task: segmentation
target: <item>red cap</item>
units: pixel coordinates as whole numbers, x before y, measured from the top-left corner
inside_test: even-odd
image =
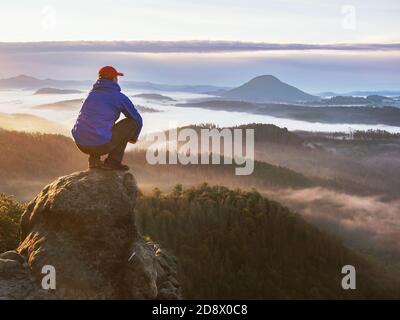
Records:
[[[114,67],[110,66],[101,67],[98,73],[99,78],[113,79],[118,76],[124,76],[124,74],[117,71]]]

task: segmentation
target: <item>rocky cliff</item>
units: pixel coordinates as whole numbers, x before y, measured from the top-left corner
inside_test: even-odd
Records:
[[[58,179],[44,188],[36,198],[30,202],[21,219],[21,241],[17,250],[0,254],[0,299],[179,299],[181,295],[179,283],[176,278],[176,264],[175,259],[152,242],[146,242],[136,229],[133,211],[138,193],[135,181],[131,174],[118,172],[106,172],[98,170],[92,170],[72,174]],[[48,274],[55,275],[55,289],[43,290],[42,283]]]

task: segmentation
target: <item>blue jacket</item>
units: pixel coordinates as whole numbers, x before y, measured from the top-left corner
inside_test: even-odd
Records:
[[[127,117],[136,120],[138,125],[138,129],[133,139],[137,140],[142,127],[142,118],[128,97],[121,93],[121,89],[119,85],[111,80],[104,79],[100,79],[94,84],[93,88],[84,102],[75,124],[72,130],[72,134],[76,143],[85,146],[96,146],[104,144],[110,141],[112,136],[112,128],[116,121],[119,119],[121,112]]]

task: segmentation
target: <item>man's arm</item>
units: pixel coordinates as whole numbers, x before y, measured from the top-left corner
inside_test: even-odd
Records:
[[[128,118],[134,119],[136,121],[138,128],[133,138],[131,139],[135,142],[136,142],[138,138],[141,131],[143,125],[143,121],[141,116],[137,110],[134,106],[134,105],[128,97],[121,93],[122,97],[122,108],[121,112]]]

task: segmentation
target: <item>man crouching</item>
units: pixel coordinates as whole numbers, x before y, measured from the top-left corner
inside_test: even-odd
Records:
[[[136,143],[142,127],[142,118],[128,97],[121,92],[121,88],[118,84],[118,76],[124,76],[113,67],[107,66],[100,69],[98,75],[98,79],[82,106],[81,110],[74,126],[72,132],[77,147],[83,152],[89,155],[89,168],[99,168],[107,170],[129,170],[128,166],[122,164],[123,155],[128,142]],[[116,123],[122,113],[127,117]],[[102,155],[107,155],[104,164],[101,160]]]

